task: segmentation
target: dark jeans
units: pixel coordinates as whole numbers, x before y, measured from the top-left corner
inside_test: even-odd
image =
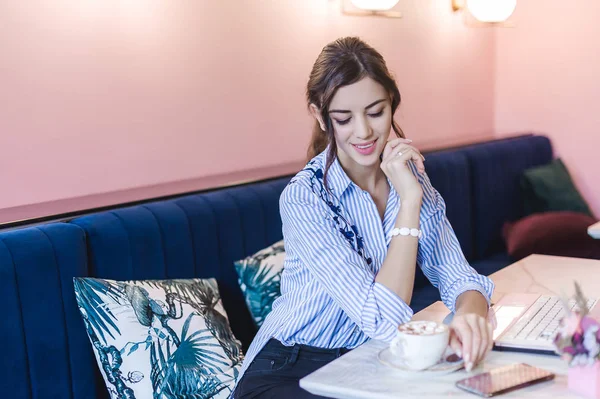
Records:
[[[313,395],[299,387],[299,380],[309,374],[344,354],[350,350],[344,348],[332,349],[323,349],[299,344],[289,347],[285,346],[275,339],[271,339],[257,355],[239,381],[233,397],[237,399],[256,398],[320,398],[320,396]]]

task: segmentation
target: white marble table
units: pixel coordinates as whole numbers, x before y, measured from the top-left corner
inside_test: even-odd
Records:
[[[339,358],[304,378],[299,382],[301,387],[312,393],[326,397],[355,399],[372,398],[476,398],[477,396],[455,387],[455,382],[466,377],[504,365],[519,362],[523,362],[549,370],[556,374],[556,379],[502,395],[507,398],[582,398],[567,389],[567,364],[558,357],[554,356],[492,351],[482,364],[467,373],[464,368],[449,374],[433,378],[423,379],[408,378],[399,371],[382,364],[377,360],[377,355],[385,346],[383,342],[371,341]],[[600,261],[593,260],[537,255],[532,255],[495,273],[490,276],[497,286],[491,301],[496,302],[507,292],[528,293],[544,293],[557,295],[574,293],[573,278],[580,283],[584,292],[591,296],[597,296],[600,289]],[[415,315],[414,319],[443,321],[450,311],[441,302],[437,302]]]
[[[600,239],[600,222],[598,222],[593,225],[589,227],[588,228],[588,234],[592,237],[596,239]]]
[[[554,380],[503,395],[507,398],[527,397],[532,398],[581,398],[567,391],[567,371],[565,363],[559,357],[501,352],[491,352],[484,362],[469,373],[462,369],[443,376],[418,378],[404,376],[401,372],[380,363],[377,359],[378,352],[387,346],[383,343],[378,341],[370,341],[299,381],[300,386],[312,393],[327,397],[355,399],[370,398],[386,399],[397,398],[468,398],[472,399],[477,397],[454,386],[455,382],[466,377],[501,366],[518,362],[523,362],[555,372],[557,375]]]

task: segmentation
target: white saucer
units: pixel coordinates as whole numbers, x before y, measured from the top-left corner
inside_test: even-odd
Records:
[[[447,351],[440,362],[422,371],[417,371],[407,368],[401,359],[392,354],[389,347],[387,347],[379,352],[378,359],[381,363],[402,372],[402,374],[413,377],[427,377],[444,375],[456,371],[464,366],[464,361],[460,358],[454,362],[447,361],[446,358],[453,353],[450,349]]]

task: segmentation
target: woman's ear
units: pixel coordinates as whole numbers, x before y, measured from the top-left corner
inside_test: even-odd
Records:
[[[322,131],[326,131],[326,129],[324,121],[323,121],[321,113],[318,107],[314,104],[310,104],[309,108],[311,113],[315,118],[318,122],[320,126]]]

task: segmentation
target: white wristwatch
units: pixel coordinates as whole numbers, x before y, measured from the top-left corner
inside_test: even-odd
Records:
[[[397,228],[399,227],[392,229],[391,234],[392,236],[396,236],[400,235],[403,236],[407,236],[409,235],[415,237],[421,238],[422,236],[422,231],[418,229],[414,228],[403,227]]]

